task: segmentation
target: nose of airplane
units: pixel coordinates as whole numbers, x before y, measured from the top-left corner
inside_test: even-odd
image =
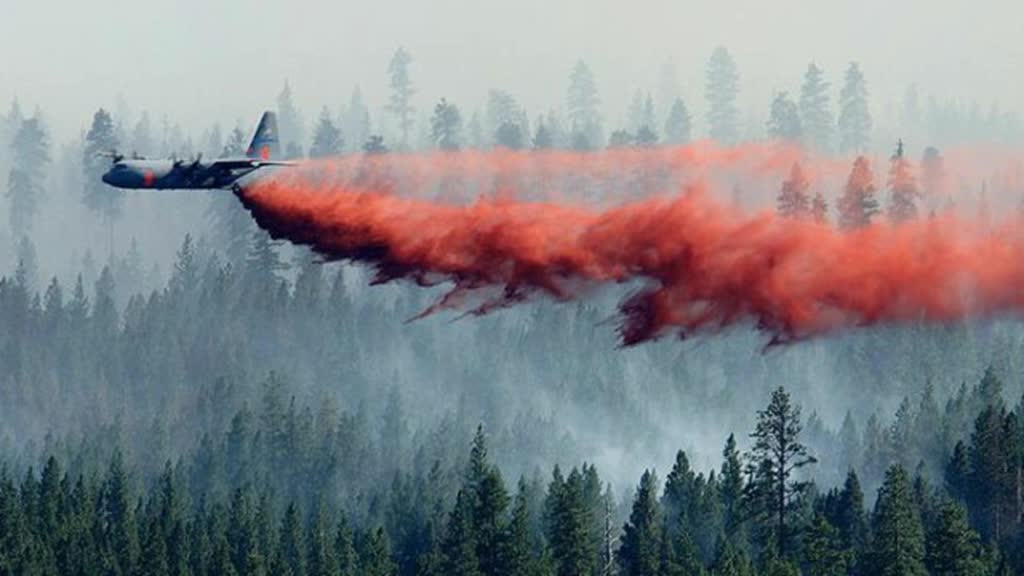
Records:
[[[101,176],[101,180],[105,183],[112,186],[118,186],[120,181],[116,173],[120,165],[115,164],[106,172]]]

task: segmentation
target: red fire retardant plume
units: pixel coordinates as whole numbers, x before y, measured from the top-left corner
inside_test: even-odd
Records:
[[[309,246],[329,259],[362,261],[376,267],[375,284],[405,278],[426,286],[451,281],[452,289],[424,314],[441,309],[458,309],[479,314],[538,295],[569,301],[595,285],[630,282],[635,291],[621,302],[619,332],[623,345],[632,345],[670,334],[685,336],[749,322],[770,335],[772,343],[788,342],[848,327],[900,321],[940,321],[1024,311],[1024,235],[1011,228],[990,232],[949,214],[899,225],[877,224],[846,233],[814,222],[782,219],[769,212],[747,216],[712,198],[700,185],[597,209],[581,203],[520,200],[528,191],[458,203],[397,194],[370,186],[331,182],[300,168],[268,177],[236,192],[257,223],[274,237]],[[778,163],[788,168],[788,157]]]

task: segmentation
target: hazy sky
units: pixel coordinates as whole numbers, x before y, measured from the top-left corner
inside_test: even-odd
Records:
[[[575,60],[583,56],[596,72],[609,126],[618,124],[636,87],[658,93],[660,70],[672,59],[683,94],[698,119],[703,111],[703,66],[715,45],[724,44],[734,53],[742,78],[743,111],[765,115],[774,90],[796,91],[804,68],[811,59],[823,66],[836,91],[847,61],[860,60],[866,73],[876,116],[884,116],[886,104],[899,100],[909,84],[916,81],[923,93],[977,100],[986,111],[993,101],[1020,112],[1024,98],[1024,4],[1018,0],[988,0],[979,3],[945,0],[867,0],[852,2],[798,0],[705,2],[686,0],[419,0],[330,1],[192,0],[5,0],[0,21],[0,101],[4,109],[15,95],[28,110],[39,104],[60,139],[78,132],[98,106],[112,106],[120,94],[135,112],[145,108],[196,129],[215,121],[230,125],[241,119],[248,128],[260,109],[271,107],[284,80],[289,78],[302,111],[311,118],[324,103],[337,110],[358,82],[375,113],[386,96],[386,65],[396,46],[405,45],[413,55],[418,108],[423,112],[442,95],[462,105],[468,115],[491,87],[508,89],[534,114],[564,101],[567,73]]]

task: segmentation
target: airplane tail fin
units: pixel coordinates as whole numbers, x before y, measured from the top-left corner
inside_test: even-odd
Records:
[[[266,111],[262,116],[255,132],[252,140],[246,152],[248,158],[267,160],[280,157],[278,134],[276,115],[273,111]]]

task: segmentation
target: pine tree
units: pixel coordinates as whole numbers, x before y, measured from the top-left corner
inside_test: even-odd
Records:
[[[501,542],[501,547],[499,551],[500,560],[499,565],[500,569],[497,573],[507,576],[527,576],[536,573],[537,568],[532,547],[532,521],[528,496],[529,487],[525,479],[521,478],[519,482],[511,514],[511,518],[506,527]]]
[[[104,528],[103,539],[110,558],[111,568],[121,574],[132,574],[139,556],[138,539],[134,508],[131,503],[131,492],[127,473],[124,468],[123,455],[116,449],[110,463],[104,482],[101,505],[101,516]]]
[[[793,473],[800,468],[817,462],[798,439],[802,429],[799,407],[792,405],[788,393],[780,387],[773,391],[769,405],[758,413],[758,420],[753,434],[754,444],[748,455],[747,473],[751,479],[745,492],[747,502],[754,514],[762,520],[772,537],[770,541],[778,558],[786,558],[788,541],[792,535],[788,533],[788,521],[793,500],[805,491],[807,483],[791,480]]]
[[[367,139],[370,135],[371,128],[369,112],[364,102],[360,87],[357,84],[353,89],[348,105],[345,109],[342,125],[342,131],[357,150]]]
[[[737,142],[739,132],[736,100],[739,90],[739,77],[733,58],[725,47],[719,46],[713,52],[707,65],[705,95],[708,106],[708,114],[709,136],[723,145],[731,145]]]
[[[725,515],[725,528],[730,532],[737,529],[743,517],[742,502],[744,488],[743,471],[734,435],[730,433],[722,452],[723,461],[720,474],[719,492],[722,502]]]
[[[583,493],[583,476],[577,469],[573,469],[568,477],[563,482],[557,467],[548,494],[548,538],[551,548],[552,558],[557,576],[569,576],[589,573],[594,567],[595,552],[592,548],[593,540],[591,532],[592,521],[588,516]]]
[[[297,158],[302,156],[302,143],[306,141],[305,128],[302,120],[302,116],[294,104],[290,84],[287,80],[277,98],[277,110],[279,129],[279,140],[287,158]]]
[[[808,196],[809,183],[801,168],[800,163],[793,163],[789,178],[783,182],[781,191],[777,197],[777,213],[784,218],[806,218],[810,213],[810,200]]]
[[[953,501],[947,501],[940,507],[937,525],[928,535],[926,543],[926,563],[929,573],[933,576],[973,576],[985,573],[980,538],[969,526],[966,511],[961,505]]]
[[[843,549],[837,531],[828,521],[823,514],[817,513],[803,536],[803,547],[808,576],[845,576],[848,572],[848,558]]]
[[[754,571],[748,558],[742,549],[737,548],[729,539],[724,538],[719,541],[718,550],[715,560],[711,568],[711,574],[714,576],[753,576]]]
[[[494,135],[494,141],[496,146],[510,150],[518,150],[522,148],[524,139],[522,131],[518,123],[509,122],[505,122],[498,127]]]
[[[988,403],[976,419],[968,453],[969,471],[964,488],[967,492],[968,502],[982,537],[989,541],[999,542],[1015,533],[1018,523],[1020,473],[1021,469],[1017,427],[1015,415],[1007,413],[1001,399],[995,399]]]
[[[327,511],[322,501],[308,527],[306,542],[308,547],[307,557],[308,575],[313,576],[338,576],[339,568],[327,518]]]
[[[896,151],[890,159],[890,166],[887,184],[890,195],[890,201],[888,209],[889,220],[897,224],[902,223],[917,217],[917,207],[916,202],[920,194],[909,164],[904,155],[902,139],[900,140]]]
[[[477,553],[478,545],[473,529],[473,498],[472,494],[463,489],[457,495],[454,507],[449,517],[446,535],[441,546],[443,574],[454,576],[478,576],[484,574],[481,570]]]
[[[489,466],[480,484],[475,487],[475,504],[472,516],[472,529],[476,544],[476,554],[482,574],[489,576],[498,574],[502,568],[501,554],[506,530],[506,517],[509,500],[505,486],[498,470],[492,466]]]
[[[313,141],[310,148],[309,155],[312,158],[319,158],[337,156],[344,148],[344,139],[340,128],[336,125],[325,105],[321,111],[314,134]]]
[[[553,147],[553,137],[550,130],[546,125],[543,117],[539,117],[536,123],[536,130],[532,140],[532,146],[534,150],[547,150]]]
[[[691,139],[691,118],[683,100],[677,97],[673,102],[665,123],[664,131],[667,143],[678,145],[688,144]]]
[[[397,567],[391,559],[390,550],[390,544],[384,529],[379,527],[360,538],[360,544],[358,554],[359,558],[357,574],[361,576],[395,576],[397,572]]]
[[[22,121],[11,144],[11,158],[13,166],[9,174],[7,196],[10,203],[9,219],[12,231],[17,238],[31,233],[33,221],[38,209],[40,200],[44,193],[43,188],[46,167],[50,160],[48,137],[40,119],[36,117]]]
[[[226,535],[230,551],[231,559],[236,571],[241,574],[245,573],[251,561],[250,556],[259,553],[256,538],[253,513],[251,500],[247,491],[240,489],[236,489],[232,497],[230,508]]]
[[[287,508],[281,523],[277,556],[275,564],[286,574],[290,576],[306,576],[306,547],[304,541],[304,533],[297,507],[292,502]]]
[[[884,483],[880,489],[874,513],[872,536],[868,569],[869,573],[884,576],[908,575],[913,576],[926,574],[924,563],[924,536],[919,515],[914,506],[910,482],[903,468],[894,464],[886,473]]]
[[[868,226],[879,210],[875,194],[874,178],[868,160],[860,155],[856,160],[841,197],[839,198],[837,207],[839,212],[839,227],[844,230],[854,230]]]
[[[410,73],[410,68],[412,61],[412,57],[404,48],[399,47],[391,59],[388,66],[389,83],[391,92],[388,109],[394,118],[401,135],[400,146],[404,149],[408,148],[409,134],[414,122],[414,114],[415,110],[412,103],[412,99],[415,93]]]
[[[802,137],[802,129],[798,106],[791,100],[786,92],[778,92],[773,100],[767,124],[767,133],[770,138],[794,143],[799,142]]]
[[[462,124],[461,115],[457,107],[442,98],[435,107],[431,122],[431,137],[435,144],[442,150],[452,151],[460,148],[462,137]]]
[[[567,97],[567,108],[569,125],[572,135],[573,148],[579,150],[588,150],[600,147],[602,143],[601,122],[598,107],[600,102],[593,74],[590,69],[584,61],[580,60],[575,64],[570,76]]]
[[[842,488],[838,493],[834,509],[828,512],[828,521],[837,528],[840,540],[847,551],[852,554],[863,549],[867,543],[868,533],[868,522],[864,504],[864,498],[859,479],[856,473],[851,469],[847,475]]]
[[[833,126],[833,120],[830,108],[828,92],[829,84],[823,77],[823,71],[812,62],[808,67],[802,84],[799,103],[801,123],[803,130],[805,143],[813,149],[823,152],[828,152],[831,148],[831,141]]]
[[[335,529],[334,544],[334,551],[339,571],[339,576],[356,576],[357,572],[358,559],[354,545],[352,531],[348,524],[346,517],[342,514]]]
[[[840,152],[844,154],[851,153],[862,153],[867,150],[872,126],[872,121],[867,101],[868,94],[864,77],[856,62],[850,64],[846,72],[843,86],[840,92],[838,127]]]
[[[659,575],[661,534],[661,517],[657,495],[656,477],[649,471],[645,471],[636,492],[629,520],[624,527],[620,547],[617,553],[617,559],[623,576],[655,576]]]
[[[85,138],[82,161],[84,183],[85,185],[83,200],[86,206],[101,217],[108,229],[109,241],[109,250],[113,252],[113,226],[120,213],[125,194],[123,190],[110,187],[102,182],[101,177],[107,166],[107,161],[102,155],[116,150],[119,143],[115,135],[113,119],[102,107],[94,115],[91,126]]]

